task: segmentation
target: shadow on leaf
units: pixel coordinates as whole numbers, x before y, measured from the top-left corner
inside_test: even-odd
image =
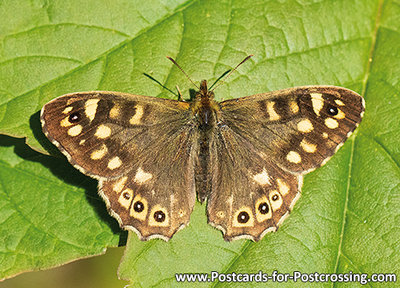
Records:
[[[18,156],[26,161],[30,161],[39,163],[51,171],[52,174],[66,183],[81,188],[85,190],[85,195],[87,200],[94,209],[99,218],[109,226],[114,234],[120,234],[120,241],[119,245],[121,246],[126,245],[127,233],[119,228],[117,221],[108,214],[105,203],[100,198],[97,192],[97,181],[89,177],[82,174],[71,165],[68,162],[64,156],[59,152],[56,153],[58,157],[48,156],[35,151],[26,144],[23,138],[20,139],[4,135],[0,135],[0,146],[9,147],[14,146],[14,153]],[[48,146],[53,145],[45,138],[48,142]]]

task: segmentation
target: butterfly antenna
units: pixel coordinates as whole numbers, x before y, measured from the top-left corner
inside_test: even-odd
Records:
[[[211,90],[213,86],[214,88],[214,85],[227,75],[229,73],[233,70],[231,69],[230,69],[226,71],[210,86],[209,90],[210,88]]]
[[[196,88],[200,90],[200,89],[194,82],[187,74],[179,65],[172,57],[168,56],[167,57],[168,59],[179,68],[186,77]]]
[[[221,80],[218,85],[216,85],[213,89],[213,87],[219,80],[225,76],[225,82],[231,75],[231,74],[237,70],[237,68],[248,60],[255,55],[250,54],[252,55],[249,55],[245,58],[237,65],[232,69],[227,71],[214,82],[209,89],[211,91],[215,90],[218,87],[224,83],[224,80]]]
[[[143,75],[149,78],[154,81],[163,88],[170,92],[179,98],[180,98],[180,95],[177,94],[173,91],[164,85],[159,81],[150,75],[146,73],[143,73]]]

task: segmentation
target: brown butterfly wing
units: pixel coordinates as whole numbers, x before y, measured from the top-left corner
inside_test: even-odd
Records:
[[[247,238],[259,241],[266,232],[276,230],[291,210],[299,195],[303,175],[324,164],[341,146],[359,124],[364,111],[364,101],[358,94],[345,88],[330,86],[311,86],[309,87],[299,87],[230,100],[220,103],[221,111],[217,132],[213,135],[212,154],[216,155],[211,163],[212,188],[208,199],[208,215],[210,223],[224,231],[224,239]]]
[[[322,165],[336,152],[356,128],[361,121],[364,111],[364,101],[362,97],[353,91],[345,88],[333,86],[306,86],[281,90],[225,101],[220,104],[223,117],[223,123],[231,128],[234,133],[241,136],[249,141],[256,151],[264,154],[282,169],[301,174],[308,172]]]
[[[142,240],[157,237],[167,240],[179,229],[188,223],[195,199],[193,161],[193,144],[196,134],[191,121],[193,116],[187,103],[170,100],[112,92],[81,92],[59,97],[45,105],[42,110],[41,117],[44,133],[67,157],[70,162],[82,172],[99,180],[100,195],[104,198],[111,213],[117,219],[123,228],[134,230]]]
[[[162,140],[155,141],[145,149],[147,155],[140,157],[135,163],[136,168],[118,178],[101,180],[99,184],[101,194],[108,204],[111,212],[119,221],[124,228],[135,231],[143,241],[153,238],[161,238],[168,241],[174,233],[188,224],[195,201],[195,195],[193,163],[193,130],[183,130]]]
[[[298,198],[302,181],[302,176],[289,173],[276,166],[271,160],[264,160],[246,139],[240,137],[225,125],[219,132],[213,145],[213,152],[216,156],[213,164],[212,191],[208,198],[208,204],[207,208],[209,223],[215,227],[223,231],[225,239],[229,241],[244,238],[259,241],[268,231],[275,231],[283,220],[289,213]]]

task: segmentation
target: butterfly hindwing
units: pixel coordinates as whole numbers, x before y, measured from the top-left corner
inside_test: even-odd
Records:
[[[108,202],[111,214],[118,219],[123,228],[135,231],[142,240],[154,238],[170,239],[173,234],[188,223],[195,201],[194,172],[192,163],[193,153],[193,130],[183,130],[177,135],[173,135],[163,143],[156,141],[146,148],[150,153],[135,163],[135,168],[128,173],[116,179],[99,180],[100,195]]]
[[[138,232],[141,239],[157,238],[169,239],[178,229],[187,224],[195,201],[193,161],[193,152],[196,133],[190,121],[192,116],[187,103],[170,100],[112,92],[83,92],[65,95],[55,99],[43,107],[41,117],[44,133],[67,157],[70,162],[82,172],[99,180],[100,194],[105,200],[112,215],[118,219],[121,226]]]
[[[302,181],[302,176],[289,173],[281,169],[271,161],[261,158],[249,142],[234,133],[228,126],[221,128],[217,135],[218,139],[213,146],[214,153],[217,155],[212,174],[212,191],[208,198],[208,204],[207,208],[209,223],[223,231],[225,239],[229,241],[236,239],[245,238],[257,241],[261,239],[266,232],[275,231],[284,219],[288,215],[299,196],[299,191]]]

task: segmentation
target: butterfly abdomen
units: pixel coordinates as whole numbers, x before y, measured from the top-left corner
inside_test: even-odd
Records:
[[[209,195],[211,191],[211,179],[210,174],[211,176],[212,171],[210,163],[211,154],[210,143],[211,138],[209,133],[200,133],[199,138],[198,148],[198,153],[196,158],[195,169],[195,173],[196,191],[200,202],[203,203],[204,201]]]

